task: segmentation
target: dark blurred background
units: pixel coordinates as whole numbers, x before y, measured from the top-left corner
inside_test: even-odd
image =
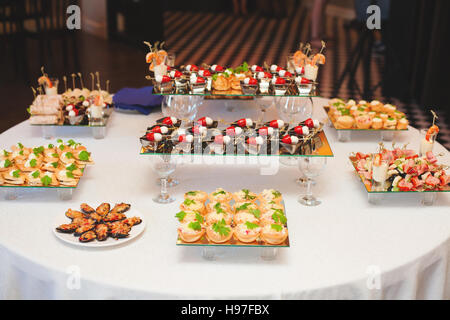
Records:
[[[147,48],[142,41],[165,41],[167,50],[176,54],[176,64],[203,63],[237,66],[245,61],[251,64],[273,63],[286,66],[286,56],[296,50],[300,42],[310,41],[317,46],[323,38],[327,43],[326,56],[328,61],[319,73],[320,94],[325,97],[354,98],[394,103],[407,113],[412,125],[420,128],[428,126],[431,120],[430,107],[437,111],[441,128],[440,141],[449,148],[450,144],[448,95],[449,85],[450,63],[448,58],[450,33],[450,0],[393,0],[389,1],[341,0],[219,0],[180,0],[158,1],[130,0],[0,0],[0,133],[27,118],[26,110],[33,98],[30,86],[36,86],[42,65],[47,73],[60,79],[60,92],[63,88],[62,76],[82,71],[87,84],[90,72],[99,71],[103,81],[110,80],[112,92],[124,87],[141,87],[149,84],[144,78],[148,67],[144,59]],[[368,30],[366,26],[366,6],[376,3],[381,9],[381,31]],[[68,30],[66,26],[67,7],[72,4],[81,6],[81,30]]]

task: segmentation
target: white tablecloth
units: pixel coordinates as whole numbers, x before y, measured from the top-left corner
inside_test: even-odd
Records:
[[[369,205],[365,189],[354,172],[347,157],[351,151],[371,152],[376,149],[379,136],[373,133],[361,133],[349,143],[339,143],[334,128],[325,129],[335,155],[319,179],[315,193],[324,201],[320,206],[311,208],[300,205],[295,198],[304,191],[293,180],[300,175],[297,167],[281,167],[276,176],[260,175],[258,167],[250,165],[230,165],[212,166],[184,164],[178,167],[175,175],[182,183],[169,191],[179,200],[171,205],[158,205],[151,199],[158,191],[148,157],[139,155],[139,138],[160,112],[148,116],[114,113],[105,140],[94,140],[86,129],[65,128],[57,131],[64,140],[74,137],[92,151],[96,164],[88,168],[71,201],[65,202],[58,199],[56,192],[32,191],[13,201],[0,200],[0,298],[60,298],[64,299],[95,298],[105,299],[134,298],[238,299],[242,298],[295,299],[299,298],[352,299],[377,299],[450,298],[450,196],[441,193],[433,207],[424,207],[419,203],[418,194],[395,195],[379,205]],[[259,250],[236,248],[224,252],[214,261],[203,260],[200,249],[175,246],[177,221],[174,217],[185,191],[193,189],[213,191],[218,186],[234,191],[244,187],[257,191],[272,187],[281,191],[285,197],[291,248],[281,249],[276,260],[267,262],[259,257]],[[55,217],[63,215],[67,207],[75,208],[84,201],[94,206],[104,201],[129,203],[143,213],[147,222],[146,231],[134,241],[118,247],[106,249],[84,249],[68,245],[58,240],[53,233]],[[0,146],[7,147],[19,141],[28,146],[45,144],[37,129],[24,122],[0,135]],[[227,112],[220,102],[204,104],[198,114],[231,119],[240,117],[239,112],[255,115],[255,111]],[[398,143],[411,142],[410,147],[418,149],[419,134],[416,129],[397,135]],[[320,106],[325,100],[316,99],[315,116],[323,120],[326,116]],[[449,154],[441,145],[435,145],[436,151],[446,153],[439,161],[450,164]],[[81,277],[80,286],[72,280],[78,273]]]

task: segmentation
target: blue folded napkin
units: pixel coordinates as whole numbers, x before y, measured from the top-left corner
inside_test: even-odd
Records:
[[[130,110],[136,110],[141,113],[147,115],[151,112],[151,109],[156,106],[160,106],[163,98],[162,96],[152,94],[153,86],[146,86],[148,87],[136,88],[121,88],[118,92],[114,94],[113,99],[114,104],[116,108]]]

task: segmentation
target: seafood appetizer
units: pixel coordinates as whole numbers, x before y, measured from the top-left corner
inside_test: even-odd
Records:
[[[143,220],[139,217],[128,217],[124,214],[130,209],[131,205],[124,203],[117,204],[111,209],[110,203],[102,203],[96,209],[85,203],[80,204],[80,211],[68,209],[64,215],[71,220],[71,223],[61,225],[55,228],[57,232],[74,234],[74,236],[78,237],[80,242],[105,241],[109,237],[117,239],[128,237],[132,227],[139,225]]]
[[[367,154],[358,152],[350,157],[354,167],[366,187],[367,191],[384,191],[397,192],[420,191],[435,191],[450,190],[450,179],[446,171],[449,167],[438,163],[437,157],[431,150],[420,156],[415,151],[404,148],[395,148],[392,150],[382,148],[378,153],[372,154]]]
[[[37,89],[33,88],[34,100],[28,110],[30,114],[30,123],[33,125],[83,125],[98,124],[98,122],[106,120],[112,112],[113,106],[112,96],[109,92],[109,79],[106,83],[106,90],[102,90],[100,79],[100,75],[98,72],[90,74],[92,79],[91,89],[86,88],[84,84],[82,73],[71,74],[72,82],[71,80],[72,88],[68,87],[68,80],[66,76],[63,77],[65,90],[62,94],[58,94],[58,80],[49,78],[42,67],[42,75],[38,80],[39,85]],[[77,87],[77,78],[81,87]]]
[[[364,100],[357,102],[355,100],[351,99],[346,102],[344,100],[335,98],[330,100],[328,106],[324,106],[326,111],[335,128],[338,129],[385,130],[407,130],[409,123],[404,113],[398,110],[396,106],[389,104],[384,104],[376,100],[371,101],[370,103]]]
[[[91,157],[91,153],[87,151],[85,147],[71,139],[64,143],[61,139],[57,139],[57,144],[47,144],[49,145],[30,148],[25,147],[21,142],[11,147],[10,151],[3,149],[1,150],[0,165],[0,186],[66,187],[76,187],[83,174],[86,165],[93,164]]]
[[[181,210],[175,216],[180,223],[178,230],[178,244],[206,245],[210,244],[223,245],[250,245],[289,246],[286,216],[281,193],[274,189],[265,189],[259,194],[247,189],[242,189],[232,193],[222,188],[218,188],[209,194],[199,190],[186,192],[184,201],[180,206]],[[199,202],[194,207],[191,201]],[[64,228],[70,229],[71,225]],[[186,200],[190,201],[186,205]]]
[[[279,118],[263,123],[248,118],[244,118],[230,122],[205,116],[193,121],[169,117],[158,119],[155,124],[148,127],[146,133],[140,139],[142,147],[141,153],[168,153],[172,154],[183,153],[203,154],[264,155],[300,155],[317,154],[333,156],[323,130],[323,124],[316,119],[309,119],[297,124],[287,123]],[[323,154],[319,151],[324,145]],[[180,127],[183,121],[184,126]]]

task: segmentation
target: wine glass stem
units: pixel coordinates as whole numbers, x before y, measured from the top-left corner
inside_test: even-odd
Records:
[[[166,198],[167,194],[167,184],[168,180],[167,177],[163,177],[165,178],[161,178],[161,196],[162,198]]]
[[[307,179],[307,184],[306,195],[306,199],[310,200],[310,198],[311,200],[313,196],[312,189],[312,179]]]

